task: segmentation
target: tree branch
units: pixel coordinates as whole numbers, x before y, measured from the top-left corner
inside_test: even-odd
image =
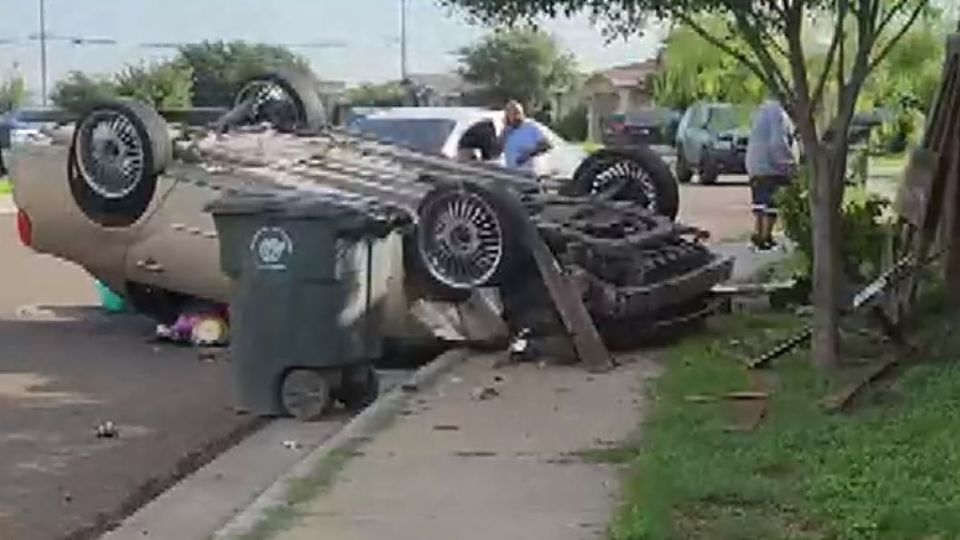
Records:
[[[878,35],[883,32],[892,21],[895,16],[903,9],[910,0],[898,0],[898,2],[889,9],[879,24],[877,33]],[[918,3],[918,7],[924,7],[928,2],[925,0]],[[878,5],[877,10],[873,15],[874,21],[879,11],[879,6],[880,0],[877,0]]]
[[[744,12],[734,12],[734,18],[740,34],[751,48],[759,61],[761,66],[778,85],[786,90],[781,97],[796,99],[797,96],[791,91],[791,86],[783,72],[771,56],[765,45],[763,37],[766,34],[761,25],[751,25],[750,21],[745,18]]]
[[[836,59],[839,46],[843,39],[845,33],[843,28],[849,8],[849,0],[838,0],[838,15],[831,43],[828,50],[825,65],[817,83],[812,98],[813,103],[818,103],[822,100],[826,85],[833,67],[833,63]]]
[[[737,60],[752,72],[783,99],[791,99],[791,93],[783,75],[778,69],[775,73],[768,73],[756,62],[743,53],[735,49],[726,42],[715,36],[694,20],[691,16],[677,13],[676,17],[679,21],[687,26],[703,39],[723,52]]]
[[[890,39],[880,52],[869,65],[868,69],[868,73],[874,69],[885,60],[892,50],[894,46],[898,43],[914,24],[928,4],[930,0],[925,0],[918,3],[908,19],[892,38]],[[900,5],[907,1],[901,0]]]

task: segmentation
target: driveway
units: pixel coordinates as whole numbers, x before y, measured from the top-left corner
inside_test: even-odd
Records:
[[[107,316],[98,310],[92,280],[79,268],[48,257],[38,256],[18,245],[13,215],[0,214],[0,346],[0,487],[0,539],[45,540],[60,538],[90,538],[96,527],[126,509],[133,509],[169,483],[170,479],[199,465],[205,459],[243,434],[253,421],[230,410],[228,366],[219,362],[201,362],[194,350],[146,343],[153,329],[150,321],[130,316]],[[119,428],[119,438],[101,440],[94,435],[97,424],[112,420]]]
[[[721,176],[715,185],[702,185],[695,183],[681,185],[680,194],[680,208],[678,220],[686,224],[697,226],[711,232],[711,242],[718,242],[726,240],[745,240],[752,230],[753,222],[751,211],[750,191],[746,176]]]

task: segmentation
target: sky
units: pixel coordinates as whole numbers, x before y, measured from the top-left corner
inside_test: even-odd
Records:
[[[295,51],[308,58],[315,72],[323,79],[340,80],[353,84],[364,81],[377,82],[399,78],[400,67],[400,0],[46,0],[47,35],[114,40],[116,44],[78,46],[62,40],[48,41],[48,78],[53,82],[73,69],[102,74],[115,72],[125,64],[159,60],[172,54],[170,49],[144,47],[148,43],[195,42],[206,40],[241,40],[281,44],[334,43],[337,47],[315,48],[294,47]],[[488,30],[470,25],[464,17],[439,6],[435,0],[407,0],[409,72],[432,73],[454,70],[458,58],[452,52],[482,36]],[[543,22],[546,30],[554,34],[563,48],[575,54],[582,70],[592,71],[653,56],[665,29],[654,26],[643,37],[606,43],[601,33],[584,17]],[[15,69],[25,77],[36,98],[40,77],[39,42],[27,38],[39,31],[39,0],[0,0],[0,78]]]

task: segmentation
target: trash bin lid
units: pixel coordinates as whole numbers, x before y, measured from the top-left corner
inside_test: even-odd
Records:
[[[244,192],[227,194],[207,204],[204,209],[207,212],[217,215],[258,214],[269,212],[276,212],[282,209],[290,196],[288,192]]]

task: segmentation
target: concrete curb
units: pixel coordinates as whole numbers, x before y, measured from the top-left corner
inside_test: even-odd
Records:
[[[355,438],[372,435],[383,421],[397,413],[406,402],[409,395],[431,384],[441,375],[467,359],[470,353],[467,349],[454,349],[443,354],[428,364],[420,368],[405,382],[381,397],[360,414],[355,417],[325,442],[307,455],[280,477],[248,506],[237,514],[212,536],[212,540],[230,540],[249,533],[271,509],[284,506],[289,486],[295,481],[308,477],[331,453],[348,445]]]

